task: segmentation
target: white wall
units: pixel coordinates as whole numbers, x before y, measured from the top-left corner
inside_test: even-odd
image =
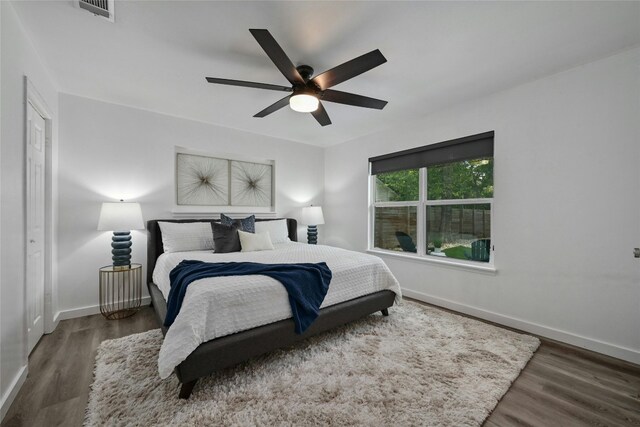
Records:
[[[57,116],[57,94],[55,86],[22,27],[12,5],[7,2],[0,2],[1,18],[1,49],[2,53],[1,72],[1,143],[0,152],[1,170],[0,174],[1,192],[0,232],[2,236],[0,254],[0,303],[1,307],[0,327],[1,331],[0,346],[0,391],[2,412],[3,416],[20,384],[26,373],[27,357],[26,350],[24,290],[25,286],[25,240],[24,233],[25,225],[24,132],[25,121],[24,75],[28,76],[46,102],[53,115]],[[54,122],[53,136],[54,160],[57,143],[57,127]]]
[[[272,138],[212,125],[70,95],[60,94],[60,124],[59,255],[60,308],[63,318],[93,311],[98,303],[98,268],[111,263],[111,233],[96,231],[101,202],[120,199],[140,202],[145,220],[172,217],[171,211],[175,206],[174,178],[175,174],[175,145],[181,146],[207,153],[226,153],[276,161],[276,208],[279,216],[297,217],[302,206],[323,203],[324,167],[323,149],[316,147]],[[133,245],[132,261],[146,263],[146,232],[132,231]],[[305,241],[304,227],[299,227],[299,240]]]
[[[495,191],[492,239],[495,244],[495,262],[498,272],[494,275],[383,256],[399,280],[407,295],[640,363],[640,261],[632,257],[632,248],[640,245],[640,49],[635,49],[472,102],[431,114],[402,128],[372,135],[327,149],[325,153],[325,208],[327,243],[361,251],[367,246],[367,183],[368,157],[487,131],[495,130]]]

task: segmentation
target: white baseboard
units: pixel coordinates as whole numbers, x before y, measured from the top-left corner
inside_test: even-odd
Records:
[[[538,335],[539,336],[563,342],[637,364],[640,364],[640,351],[620,346],[553,328],[524,320],[489,311],[479,308],[459,303],[420,292],[403,288],[402,291],[405,296],[422,301],[503,325]]]
[[[20,370],[12,382],[7,390],[2,397],[2,400],[0,406],[0,421],[4,419],[4,417],[8,411],[15,398],[25,381],[27,377],[28,371],[28,366],[24,365]]]
[[[53,332],[54,332],[58,325],[60,320],[59,316],[61,312],[57,312],[54,316],[51,323],[50,329],[46,329],[45,327],[44,334],[49,334]]]
[[[57,312],[54,316],[53,322],[54,328],[55,331],[55,327],[56,329],[58,325],[60,320],[60,312]]]
[[[62,310],[57,313],[55,317],[56,321],[58,321],[92,315],[100,313],[100,305],[91,305],[93,306],[88,306],[66,310]],[[142,297],[142,307],[150,304],[151,300],[150,296]]]

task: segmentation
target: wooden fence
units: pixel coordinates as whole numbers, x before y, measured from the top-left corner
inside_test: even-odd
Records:
[[[470,241],[478,239],[491,238],[491,213],[490,206],[479,208],[473,208],[457,206],[429,206],[427,210],[427,231],[430,243],[434,242],[433,238],[436,233],[447,243],[453,244],[459,241]],[[395,232],[403,232],[410,236],[417,244],[417,216],[415,207],[384,207],[386,208],[375,208],[374,247],[392,250],[402,250]]]

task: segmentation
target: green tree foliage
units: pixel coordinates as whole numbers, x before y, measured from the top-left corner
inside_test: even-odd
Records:
[[[473,160],[434,166],[427,168],[427,196],[429,200],[461,199],[478,198],[493,198],[493,159],[478,159]]]
[[[465,161],[434,166],[427,168],[427,195],[429,200],[484,198],[493,198],[493,159],[477,159],[475,160]],[[414,201],[419,199],[419,169],[410,169],[393,172],[377,174],[377,201]]]
[[[419,199],[419,169],[410,169],[395,172],[381,173],[376,176],[377,180],[376,197],[376,201],[414,201]]]

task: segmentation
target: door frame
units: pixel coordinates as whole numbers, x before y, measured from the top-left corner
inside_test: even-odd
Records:
[[[52,333],[58,322],[54,318],[54,302],[57,291],[54,285],[54,250],[55,246],[54,221],[54,211],[56,203],[53,196],[54,192],[53,134],[54,118],[51,110],[30,79],[24,75],[24,152],[26,160],[28,146],[28,127],[27,112],[29,104],[45,119],[45,207],[44,230],[44,296],[43,325],[45,334]],[[24,342],[25,354],[28,358],[28,313],[26,309],[28,303],[27,298],[27,247],[25,243],[24,254],[25,259],[24,272],[23,295],[24,301]],[[24,207],[25,213],[27,206],[27,170],[23,163],[24,191]],[[26,243],[27,239],[27,223],[25,219],[23,234]]]

